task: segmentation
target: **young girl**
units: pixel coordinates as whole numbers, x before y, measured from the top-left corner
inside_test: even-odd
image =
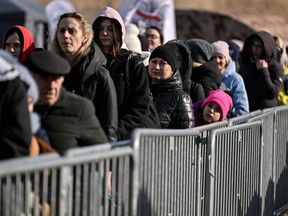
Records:
[[[210,92],[208,97],[204,100],[200,101],[193,105],[193,107],[195,118],[195,126],[199,126],[216,122],[225,120],[230,109],[231,110],[233,106],[233,104],[232,99],[230,95],[221,90],[216,90]]]

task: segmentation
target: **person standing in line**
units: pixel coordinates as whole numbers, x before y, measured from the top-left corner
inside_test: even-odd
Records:
[[[24,64],[29,54],[35,51],[35,48],[34,39],[32,35],[28,29],[26,27],[18,25],[14,25],[9,28],[5,33],[2,42],[2,48],[8,52],[17,59],[23,64]]]
[[[195,126],[199,126],[213,123],[225,120],[228,116],[229,111],[233,108],[233,104],[231,96],[225,92],[221,90],[215,90],[210,92],[208,97],[205,100],[197,102],[198,103],[193,104],[193,108],[195,117]]]
[[[69,63],[63,58],[56,53],[45,50],[31,53],[27,60],[26,65],[32,73],[38,85],[40,93],[39,99],[34,108],[36,112],[40,115],[42,127],[47,131],[51,145],[59,154],[63,155],[67,149],[78,147],[98,144],[108,142],[107,138],[95,114],[95,110],[92,102],[85,98],[67,91],[61,86],[64,80],[64,76],[68,74],[71,68]]]
[[[179,70],[181,77],[183,85],[183,90],[190,95],[191,98],[193,103],[195,103],[198,101],[205,99],[205,94],[202,85],[191,80],[191,76],[193,72],[192,69],[192,59],[190,53],[191,53],[189,47],[184,41],[177,39],[173,39],[169,41],[168,40],[167,44],[173,44],[177,46],[176,57],[177,55],[177,69]]]
[[[16,69],[3,57],[4,50],[1,50],[0,61],[0,128],[1,131],[0,136],[0,160],[13,158],[23,156],[28,156],[32,136],[31,127],[28,108],[27,103],[26,86],[22,81],[19,76],[19,71]],[[5,55],[9,53],[4,54]]]
[[[160,46],[153,50],[150,56],[149,61],[148,71],[151,78],[151,90],[161,124],[161,128],[182,129],[194,127],[194,116],[192,108],[192,101],[189,95],[183,91],[183,86],[180,74],[177,68],[177,63],[176,56],[177,46],[173,44],[166,44]]]
[[[150,26],[146,27],[145,33],[144,35],[146,39],[146,42],[148,47],[148,51],[152,52],[155,48],[163,44],[164,43],[164,39],[163,35],[162,30],[155,26]]]
[[[117,140],[117,121],[118,123],[117,103],[115,87],[109,73],[105,67],[106,59],[99,47],[93,41],[93,31],[91,26],[87,21],[82,14],[75,12],[67,13],[61,15],[58,22],[54,38],[50,45],[49,49],[63,57],[68,61],[71,67],[71,72],[65,76],[63,85],[67,90],[71,92],[89,99],[93,102],[96,110],[96,115],[100,122],[108,138],[109,142],[113,142]]]
[[[213,48],[211,44],[205,40],[201,39],[191,39],[187,41],[186,41],[189,47],[191,52],[192,64],[192,70],[193,72],[191,76],[191,80],[197,83],[201,84],[204,90],[205,98],[209,95],[210,91],[216,90],[222,88],[222,76],[218,68],[217,62],[215,57],[213,57]]]
[[[256,110],[268,108],[277,106],[277,97],[283,84],[283,80],[284,76],[283,66],[278,62],[277,57],[277,49],[273,37],[269,32],[263,31],[260,31],[253,33],[245,40],[241,56],[241,61],[240,66],[239,73],[243,78],[248,96],[250,112]]]
[[[244,82],[242,77],[236,71],[236,65],[234,61],[232,59],[229,54],[229,45],[224,41],[217,41],[212,43],[212,44],[214,51],[214,57],[215,55],[217,61],[218,67],[222,75],[222,81],[225,85],[228,91],[230,91],[232,95],[233,101],[233,112],[237,116],[243,115],[249,113],[249,105],[248,98]]]
[[[156,110],[153,109],[153,103],[149,88],[149,83],[147,71],[141,57],[126,49],[121,49],[126,35],[126,31],[124,23],[118,11],[110,7],[106,7],[99,11],[93,23],[94,36],[94,40],[100,47],[107,59],[106,68],[108,69],[116,87],[118,107],[118,140],[130,139],[132,131],[136,128],[154,128],[160,127]]]

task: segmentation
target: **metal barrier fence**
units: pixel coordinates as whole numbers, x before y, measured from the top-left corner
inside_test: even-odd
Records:
[[[32,215],[103,216],[142,216],[148,216],[217,215],[259,215],[264,216],[273,215],[283,215],[283,211],[287,211],[288,197],[288,172],[287,168],[288,158],[288,106],[282,106],[267,110],[257,111],[230,120],[184,130],[136,129],[131,140],[69,150],[63,157],[53,154],[42,155],[34,158],[22,158],[0,162],[0,214],[5,216],[10,215]]]
[[[274,126],[275,130],[274,147],[274,159],[273,163],[274,181],[274,188],[275,196],[274,201],[276,205],[276,209],[280,208],[288,203],[288,189],[287,185],[288,179],[288,170],[287,166],[288,162],[288,134],[287,130],[288,126],[288,105],[274,108],[275,114],[275,121]]]
[[[229,122],[228,125],[231,126],[247,122],[249,119],[261,114],[263,112],[260,110],[257,110],[253,111],[245,115],[238,116],[230,119],[227,121]]]
[[[57,180],[61,171],[62,161],[58,155],[54,154],[50,154],[32,158],[24,158],[4,161],[0,163],[0,212],[2,216],[21,215],[39,215],[39,213],[56,215],[56,209],[60,212],[61,210],[59,190],[55,189],[58,184],[60,189],[61,184]]]
[[[2,162],[0,164],[0,209],[1,215],[7,216],[14,215],[56,215],[75,216],[94,215],[104,216],[117,215],[135,215],[136,206],[133,208],[133,194],[137,180],[133,175],[137,172],[134,159],[133,148],[126,146],[111,149],[111,144],[104,144],[104,145],[75,149],[68,151],[66,156],[60,157],[57,155],[45,155],[33,158],[25,158]],[[108,179],[111,173],[111,181]]]
[[[136,168],[134,165],[133,151],[131,147],[125,146],[124,147],[111,149],[108,151],[102,151],[88,152],[86,151],[82,154],[78,152],[82,149],[74,149],[75,154],[70,152],[66,158],[69,162],[69,166],[67,172],[68,176],[74,181],[66,181],[71,195],[68,196],[68,215],[78,216],[83,215],[101,215],[105,216],[112,215],[132,215],[133,209],[133,192],[136,191],[133,183],[138,181],[134,178],[134,174]],[[110,174],[112,176],[110,182]],[[79,156],[75,156],[76,153]]]
[[[262,202],[261,211],[261,215],[266,216],[274,215],[272,214],[275,209],[274,196],[273,181],[274,183],[273,170],[273,162],[275,159],[273,154],[274,150],[274,132],[275,134],[274,125],[274,119],[275,115],[273,110],[271,110],[259,115],[249,119],[248,122],[261,121],[262,123],[262,137],[263,155],[262,153],[263,161],[263,171],[261,176],[262,184],[262,189],[261,204]]]
[[[198,201],[197,202],[197,215],[199,216],[203,215],[207,215],[206,208],[204,207],[208,204],[205,203],[208,201],[206,195],[206,175],[208,167],[207,166],[208,156],[207,151],[207,147],[210,140],[211,133],[214,129],[223,128],[228,126],[228,122],[226,121],[222,121],[220,122],[214,123],[197,127],[196,127],[192,129],[198,132],[199,132],[199,136],[197,138],[197,152],[198,162],[197,166],[198,172],[197,170],[198,175],[197,180],[198,184],[197,189],[198,187],[197,193],[198,191],[197,197]]]
[[[138,163],[138,170],[139,188],[138,197],[137,216],[151,216],[155,215],[159,216],[178,215],[197,215],[197,210],[198,178],[198,154],[196,142],[199,133],[191,130],[147,130],[136,130],[133,135],[132,141]]]
[[[211,142],[209,146],[209,175],[207,187],[209,187],[209,193],[206,194],[210,200],[208,210],[210,216],[237,215],[245,215],[250,216],[261,215],[261,203],[260,199],[261,195],[262,151],[262,140],[261,136],[262,124],[261,122],[256,122],[254,123],[247,123],[229,127],[214,130],[211,134]]]

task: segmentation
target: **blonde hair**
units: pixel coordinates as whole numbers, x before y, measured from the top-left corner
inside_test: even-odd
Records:
[[[91,48],[91,44],[93,40],[94,33],[93,32],[92,27],[88,22],[83,15],[77,12],[72,12],[70,13],[65,13],[61,15],[58,21],[57,27],[56,29],[54,38],[49,47],[50,50],[53,51],[63,57],[65,57],[64,53],[61,48],[59,44],[59,42],[57,36],[59,29],[59,25],[60,21],[66,18],[73,18],[79,21],[81,28],[82,26],[83,34],[87,36],[87,40],[82,45],[79,51],[72,64],[70,65],[72,66],[76,65],[83,57],[89,53]]]

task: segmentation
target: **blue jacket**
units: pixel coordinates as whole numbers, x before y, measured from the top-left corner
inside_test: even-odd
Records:
[[[236,73],[236,65],[234,61],[230,58],[229,59],[228,65],[223,74],[222,82],[224,83],[228,90],[232,93],[233,97],[233,110],[237,117],[238,116],[243,115],[249,113],[249,105],[248,98],[245,86],[243,79],[240,74]]]

